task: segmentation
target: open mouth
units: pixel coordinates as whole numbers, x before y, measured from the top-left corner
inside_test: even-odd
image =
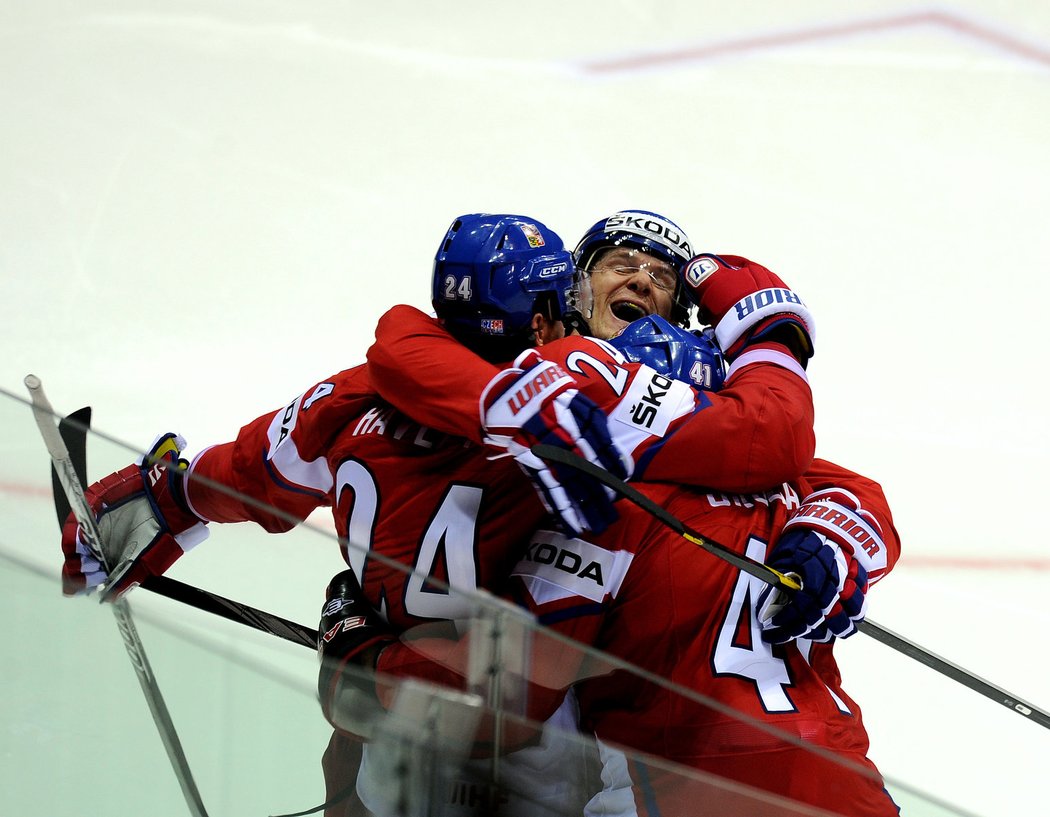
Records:
[[[616,318],[629,323],[639,319],[645,317],[649,314],[644,308],[634,302],[626,301],[620,301],[611,305],[610,310]]]

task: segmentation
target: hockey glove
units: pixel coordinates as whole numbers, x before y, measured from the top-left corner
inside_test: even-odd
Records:
[[[137,462],[105,477],[87,488],[85,496],[94,513],[102,541],[96,545],[83,532],[72,512],[63,525],[61,544],[64,556],[62,575],[63,595],[70,596],[87,594],[103,584],[103,601],[113,601],[148,577],[162,574],[185,552],[206,539],[209,532],[204,522],[189,509],[184,494],[184,471],[188,464],[178,457],[186,442],[172,432],[157,437],[149,452]]]
[[[763,266],[738,256],[702,254],[690,260],[683,273],[686,292],[698,308],[698,317],[701,322],[714,327],[717,341],[731,363],[750,345],[767,340],[775,340],[789,346],[804,366],[813,354],[814,322],[809,310],[797,295],[775,274]]]
[[[794,516],[788,521],[768,560],[768,565],[781,572],[794,574],[800,579],[803,588],[790,596],[769,586],[760,594],[757,607],[764,640],[770,643],[782,643],[801,637],[822,643],[834,637],[845,638],[855,633],[866,612],[869,576],[881,576],[885,568],[885,548],[878,523],[859,504],[855,496],[846,491],[826,490],[808,496]]]
[[[557,364],[543,359],[535,350],[528,350],[515,359],[514,366],[497,375],[483,390],[480,407],[485,443],[504,452],[496,456],[512,455],[532,481],[546,509],[573,535],[588,529],[599,534],[618,517],[613,502],[615,495],[597,481],[576,469],[548,464],[531,453],[531,447],[538,443],[546,443],[573,452],[621,479],[628,479],[633,469],[631,458],[620,449],[611,437],[604,412],[592,401],[576,389],[576,381]]]
[[[366,737],[368,729],[363,726],[374,718],[380,707],[373,679],[375,663],[382,648],[398,639],[396,634],[365,599],[361,586],[352,570],[345,570],[335,575],[328,586],[318,632],[318,652],[321,664],[318,680],[319,699],[326,719],[334,726]]]

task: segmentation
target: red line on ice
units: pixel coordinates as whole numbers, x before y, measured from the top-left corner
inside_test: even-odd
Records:
[[[593,60],[582,63],[583,70],[596,74],[626,72],[669,64],[708,60],[722,56],[767,50],[772,48],[833,39],[860,34],[901,29],[919,25],[939,26],[972,39],[983,41],[1025,59],[1050,66],[1050,48],[1041,46],[943,10],[923,10],[877,18],[868,18],[839,23],[832,23],[720,41],[689,47]]]

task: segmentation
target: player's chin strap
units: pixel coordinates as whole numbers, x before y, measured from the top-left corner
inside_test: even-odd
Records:
[[[590,337],[591,331],[588,323],[579,310],[570,309],[563,315],[562,320],[566,335],[577,334],[586,337]]]
[[[538,457],[578,469],[600,481],[619,495],[651,514],[662,523],[711,554],[787,593],[794,593],[801,587],[795,579],[713,541],[693,530],[661,506],[622,480],[569,451],[545,444],[536,444],[531,451]],[[868,618],[858,623],[859,631],[904,654],[1046,728],[1050,728],[1050,714],[915,643],[877,624]]]

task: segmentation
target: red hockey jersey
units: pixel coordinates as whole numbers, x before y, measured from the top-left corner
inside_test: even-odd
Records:
[[[644,511],[630,505],[611,529],[589,541],[538,530],[514,570],[511,592],[549,628],[643,670],[637,674],[585,656],[581,650],[551,638],[538,639],[531,658],[530,716],[542,721],[559,701],[556,690],[575,685],[583,728],[594,732],[603,743],[668,759],[674,763],[837,812],[857,816],[897,814],[874,767],[866,757],[868,743],[859,708],[843,689],[831,646],[803,640],[772,647],[761,640],[754,604],[764,583],[704,551]],[[737,552],[763,562],[788,518],[807,495],[829,486],[851,491],[883,535],[871,538],[869,555],[883,573],[899,556],[899,542],[882,490],[875,482],[818,459],[804,478],[777,490],[751,496],[711,493],[673,486],[640,485],[643,491],[694,530]],[[752,798],[711,800],[718,790],[632,763],[625,766],[638,814],[756,814]],[[467,684],[454,669],[467,666],[469,639],[455,641],[409,637],[383,651],[378,668],[382,673],[420,675],[459,688]]]
[[[510,458],[488,460],[481,440],[477,397],[496,369],[462,350],[426,315],[398,319],[402,338],[389,341],[403,367],[400,379],[382,363],[385,333],[401,306],[383,319],[367,366],[346,370],[313,386],[289,404],[248,424],[232,442],[206,449],[192,462],[187,489],[190,505],[205,519],[222,522],[253,520],[272,532],[287,530],[319,506],[331,506],[346,560],[355,570],[370,601],[400,631],[429,621],[462,619],[472,606],[471,591],[480,587],[500,589],[514,568],[519,598],[551,624],[560,619],[574,639],[600,642],[611,632],[606,619],[626,595],[595,600],[547,599],[525,591],[551,584],[538,575],[530,581],[526,563],[541,564],[531,535],[545,517],[531,484]],[[624,362],[615,350],[600,341],[575,337],[544,346],[540,352],[577,376],[582,391],[606,411],[614,438],[631,453],[644,477],[742,492],[761,490],[798,475],[813,458],[812,399],[803,373],[775,348],[767,356],[731,371],[726,387],[717,394],[697,394],[680,383],[661,396],[659,414],[646,427],[632,416],[638,390],[652,380],[652,369]],[[624,519],[614,530],[629,531],[634,540],[625,551],[636,564],[623,576],[651,601],[680,597],[664,591],[669,565],[660,554],[681,549],[682,541],[663,549],[645,539],[658,531],[621,502]],[[630,718],[601,703],[616,690],[595,679],[585,682],[587,725],[617,744],[633,745],[621,734]],[[640,618],[637,629],[623,627],[625,637],[649,639],[648,649],[660,649]],[[786,517],[779,515],[766,521],[769,542]],[[690,574],[682,560],[673,579],[684,581]],[[614,540],[602,538],[586,546],[606,550]],[[711,562],[705,554],[693,552],[690,564]],[[652,559],[654,581],[641,578]],[[383,656],[397,669],[397,650]],[[726,507],[752,502],[726,497]],[[809,667],[822,666],[817,647]],[[732,529],[752,524],[735,518]],[[569,682],[585,676],[574,670]],[[623,644],[609,642],[614,654]],[[701,519],[689,523],[704,531]]]
[[[441,587],[448,583],[462,593],[494,585],[516,560],[524,539],[545,517],[531,484],[509,457],[489,461],[480,440],[476,384],[497,370],[469,353],[470,367],[459,358],[465,350],[424,314],[404,306],[395,310],[418,313],[415,321],[406,315],[402,323],[411,338],[397,344],[405,358],[405,370],[441,379],[451,360],[467,385],[450,380],[422,385],[396,384],[397,400],[408,405],[413,419],[377,397],[372,363],[340,373],[311,387],[289,404],[246,425],[235,441],[204,450],[191,465],[186,496],[201,517],[218,522],[253,520],[272,532],[287,530],[319,506],[331,506],[346,560],[355,570],[369,599],[400,629],[427,619],[458,619],[469,604]],[[542,352],[578,377],[581,390],[607,412],[613,437],[647,476],[736,491],[770,487],[778,477],[797,475],[813,457],[812,399],[804,374],[785,365],[760,361],[731,374],[726,388],[717,394],[699,393],[677,380],[669,386],[651,368],[625,361],[618,351],[601,341],[573,336],[543,347]],[[652,395],[658,380],[656,410],[639,419],[639,393]],[[454,437],[423,424],[431,421],[473,438]],[[385,336],[390,325],[385,319],[376,335]],[[446,357],[445,340],[458,357]],[[232,488],[234,493],[214,489],[214,483]]]
[[[649,433],[630,435],[642,425],[632,414],[649,381],[629,379],[620,353],[601,341],[573,336],[539,347],[540,356],[559,363],[576,378],[583,393],[603,407],[620,429],[619,439],[635,456],[635,478],[707,486],[742,492],[766,489],[799,476],[811,462],[815,447],[812,394],[804,371],[785,348],[775,343],[763,344],[735,363],[721,392],[703,394],[697,404],[704,409],[703,420],[675,430],[674,445],[664,445],[666,424],[642,430]],[[386,400],[426,425],[482,442],[479,396],[498,369],[474,355],[451,336],[437,320],[410,306],[395,306],[381,318],[376,330],[376,343],[367,351],[368,367],[375,389]],[[674,399],[683,399],[683,384],[678,384]]]

